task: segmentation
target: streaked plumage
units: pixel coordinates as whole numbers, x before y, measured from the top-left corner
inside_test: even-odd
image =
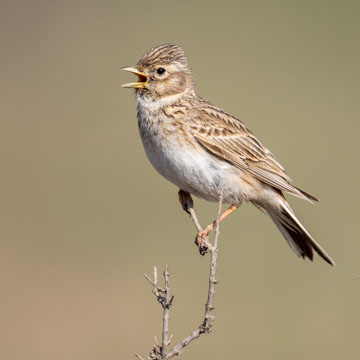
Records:
[[[318,201],[315,197],[294,186],[281,165],[240,120],[197,95],[193,78],[183,50],[175,44],[166,44],[149,50],[139,61],[135,67],[123,68],[138,75],[139,82],[123,86],[136,88],[136,97],[138,104],[138,121],[141,138],[148,158],[157,171],[182,190],[209,201],[218,201],[221,192],[225,201],[238,207],[244,201],[250,202],[268,214],[298,256],[313,259],[313,249],[328,263],[334,264],[332,260],[314,240],[297,219],[282,194],[284,191],[311,202]]]

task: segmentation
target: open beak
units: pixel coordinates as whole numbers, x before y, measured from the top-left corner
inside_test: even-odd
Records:
[[[134,74],[138,76],[138,82],[123,84],[124,85],[120,85],[125,88],[134,88],[143,89],[148,81],[148,77],[145,73],[141,72],[135,67],[125,67],[120,69],[120,70],[127,71]]]

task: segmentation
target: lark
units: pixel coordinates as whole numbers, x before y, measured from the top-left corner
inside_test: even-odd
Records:
[[[281,165],[272,154],[238,118],[217,107],[197,94],[192,73],[183,49],[174,44],[165,44],[151,49],[145,53],[135,66],[127,67],[121,69],[135,74],[139,81],[122,85],[123,87],[134,88],[137,102],[137,114],[139,131],[146,154],[153,167],[163,176],[179,188],[179,198],[185,210],[185,200],[191,198],[191,194],[208,201],[218,202],[220,197],[231,206],[220,216],[220,221],[224,219],[244,202],[250,202],[269,216],[284,237],[291,248],[299,257],[313,259],[314,251],[328,263],[334,265],[334,261],[313,238],[297,218],[284,196],[284,192],[294,195],[310,202],[318,201],[315,197],[295,186]],[[196,241],[200,247],[203,238],[209,235],[214,226],[214,222],[197,234]]]

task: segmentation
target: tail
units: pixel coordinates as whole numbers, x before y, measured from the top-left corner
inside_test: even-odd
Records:
[[[307,257],[311,260],[313,260],[314,250],[328,263],[334,267],[335,263],[322,247],[315,241],[296,217],[284,198],[280,203],[280,207],[276,209],[272,208],[265,209],[265,210],[276,225],[290,246],[299,257],[305,258]]]
[[[312,203],[317,202],[319,202],[319,199],[310,194],[299,188],[294,186],[294,189],[295,187],[296,191],[290,193],[301,198],[307,200]]]

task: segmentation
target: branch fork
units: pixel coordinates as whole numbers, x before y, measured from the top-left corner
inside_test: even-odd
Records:
[[[201,254],[210,253],[210,265],[208,293],[202,322],[196,329],[183,339],[170,350],[169,349],[172,336],[169,336],[169,320],[170,309],[173,303],[174,297],[170,292],[169,279],[170,276],[167,264],[163,273],[164,281],[164,287],[158,285],[158,271],[155,265],[153,269],[153,280],[148,275],[143,274],[152,287],[152,291],[158,301],[163,309],[163,321],[162,340],[160,346],[155,336],[155,343],[148,357],[151,360],[167,360],[179,355],[183,350],[187,346],[194,340],[198,338],[203,334],[210,333],[214,322],[215,316],[212,314],[215,308],[214,302],[215,290],[215,286],[218,282],[216,275],[218,249],[219,227],[223,198],[221,194],[219,201],[218,214],[215,223],[215,236],[213,244],[209,241],[207,234],[201,237],[201,244],[199,244],[199,250]],[[190,194],[179,191],[179,199],[184,209],[190,216],[199,233],[203,231],[193,208],[193,203]],[[139,360],[143,360],[141,356],[137,354],[135,355]]]

